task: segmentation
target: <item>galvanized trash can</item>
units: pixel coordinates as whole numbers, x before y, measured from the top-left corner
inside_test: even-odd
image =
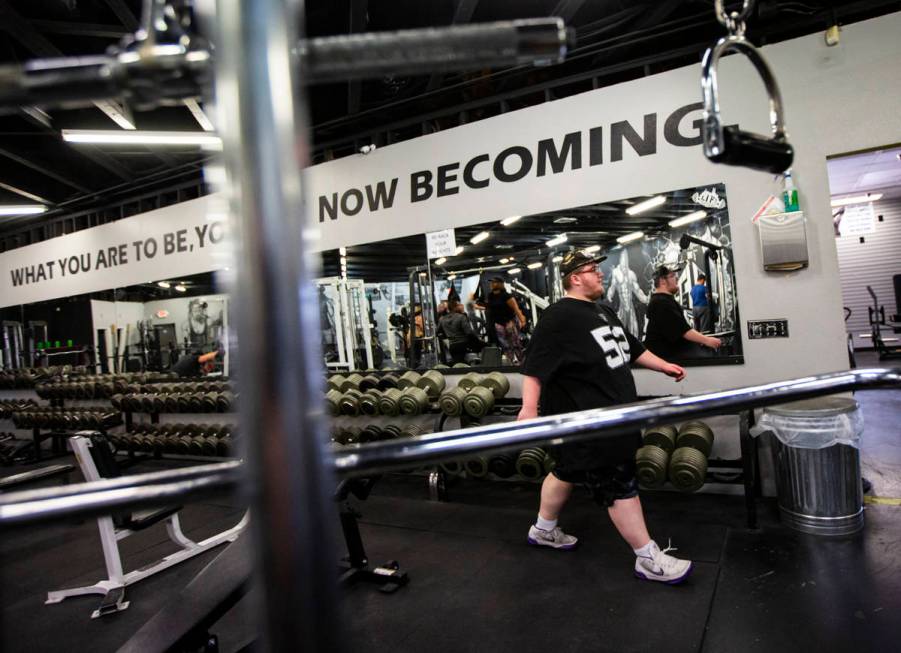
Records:
[[[863,493],[860,466],[860,441],[863,429],[863,419],[856,400],[844,397],[822,397],[765,408],[756,432],[771,432],[778,500],[782,521],[790,527],[802,532],[821,535],[845,535],[859,532],[864,526]]]

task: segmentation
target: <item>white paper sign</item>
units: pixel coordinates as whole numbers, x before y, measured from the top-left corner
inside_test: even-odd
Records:
[[[846,206],[842,216],[839,228],[842,236],[856,236],[868,234],[875,232],[875,218],[874,209],[872,203],[858,204]]]
[[[427,256],[431,259],[442,257],[454,256],[456,248],[455,233],[454,229],[446,229],[441,231],[431,232],[426,234],[427,246]]]

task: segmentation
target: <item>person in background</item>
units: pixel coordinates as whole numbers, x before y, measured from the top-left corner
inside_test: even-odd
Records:
[[[465,314],[463,305],[451,298],[448,302],[448,312],[439,320],[438,329],[449,341],[448,349],[452,364],[463,363],[467,352],[480,352],[485,345],[474,333],[469,317]]]
[[[522,371],[522,406],[518,420],[631,403],[637,400],[637,392],[630,365],[635,364],[667,375],[679,382],[685,377],[684,370],[644,349],[635,336],[627,331],[611,307],[595,303],[604,295],[603,275],[598,264],[606,258],[572,250],[563,257],[559,270],[566,295],[544,311],[533,333]],[[639,578],[673,584],[683,581],[692,570],[692,562],[669,555],[670,547],[662,550],[648,533],[639,496],[635,455],[641,443],[641,433],[634,431],[589,442],[563,445],[555,449],[556,468],[542,482],[538,518],[528,531],[528,544],[560,550],[574,549],[578,539],[563,532],[558,525],[558,518],[576,484],[587,486],[598,504],[605,508],[616,529],[635,554],[634,575]]]
[[[703,273],[698,275],[696,283],[691,290],[692,305],[694,328],[698,331],[703,333],[711,331],[711,315],[707,292],[706,277]]]
[[[172,369],[180,377],[195,377],[204,375],[212,371],[214,362],[220,352],[218,349],[207,353],[203,353],[198,348],[181,357],[175,364]]]
[[[520,309],[516,300],[506,289],[504,279],[498,276],[490,279],[490,291],[486,296],[482,304],[477,304],[478,307],[488,311],[488,329],[493,329],[502,350],[510,364],[517,365],[523,360],[523,349],[520,335],[520,331],[526,324],[526,318]]]
[[[653,277],[654,289],[649,302],[647,312],[648,320],[644,344],[646,348],[659,356],[666,359],[705,358],[713,355],[713,351],[721,346],[720,339],[702,334],[687,323],[682,308],[675,299],[675,295],[678,290],[678,276],[679,268],[660,265],[655,271]]]

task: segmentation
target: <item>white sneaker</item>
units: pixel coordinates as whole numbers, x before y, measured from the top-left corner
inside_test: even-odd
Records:
[[[666,553],[676,549],[669,546],[663,550],[659,550],[651,557],[640,556],[636,558],[634,573],[636,577],[647,580],[658,581],[673,585],[683,582],[688,576],[692,570],[693,566],[691,561],[678,559]]]
[[[578,540],[576,537],[565,534],[558,526],[551,530],[543,530],[532,524],[529,530],[527,542],[532,545],[541,546],[548,546],[556,549],[569,550],[576,547]]]

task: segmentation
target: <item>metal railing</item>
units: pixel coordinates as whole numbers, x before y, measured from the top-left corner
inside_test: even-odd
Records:
[[[901,369],[869,368],[813,376],[735,389],[652,400],[629,405],[585,411],[512,423],[503,423],[430,434],[418,437],[366,444],[325,455],[325,465],[341,476],[369,475],[444,461],[468,454],[492,452],[543,444],[560,444],[609,437],[652,425],[739,411],[840,392],[870,388],[901,387]],[[132,476],[90,483],[0,495],[0,526],[56,519],[65,515],[92,515],[128,507],[155,505],[238,485],[242,477],[242,463],[236,461]]]

